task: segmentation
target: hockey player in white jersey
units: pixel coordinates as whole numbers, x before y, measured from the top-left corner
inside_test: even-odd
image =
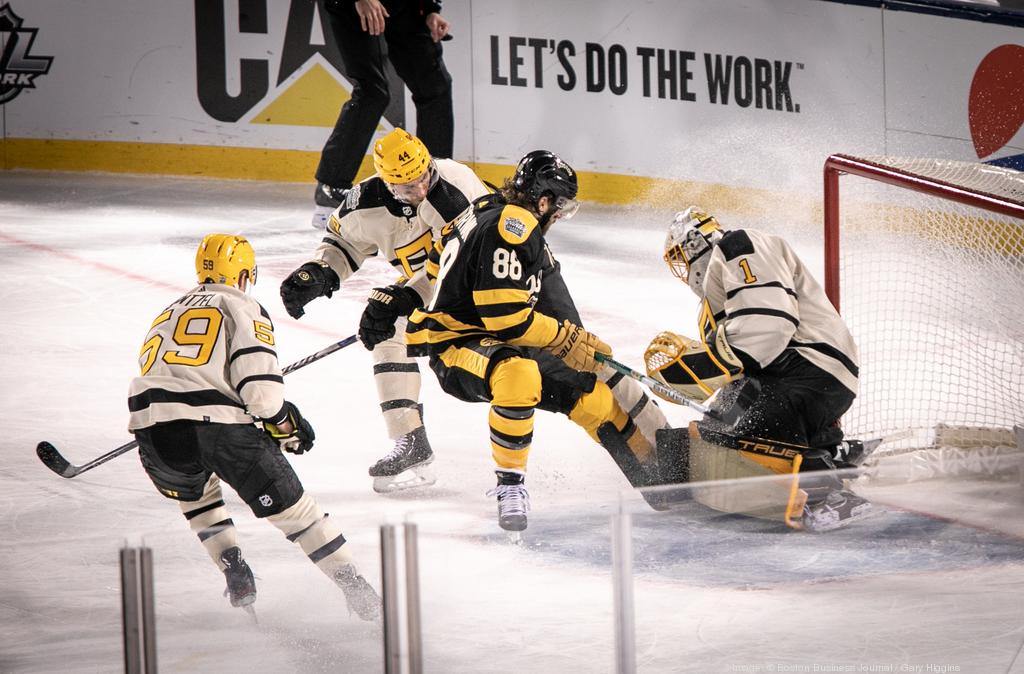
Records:
[[[283,379],[276,355],[273,324],[266,310],[246,292],[256,281],[255,251],[244,237],[226,234],[209,234],[198,247],[195,264],[199,285],[170,304],[155,318],[139,353],[140,376],[131,381],[129,396],[129,429],[137,437],[141,462],[159,492],[176,501],[214,563],[224,572],[231,605],[249,607],[257,599],[254,577],[238,546],[237,533],[223,500],[221,481],[231,486],[259,518],[265,518],[303,549],[310,560],[342,589],[350,610],[366,621],[378,618],[381,599],[358,571],[341,530],[304,489],[282,450],[300,455],[313,447],[314,431],[294,404],[285,400]]]
[[[405,281],[416,277],[410,285],[395,284],[372,290],[358,330],[360,339],[373,354],[375,382],[387,431],[394,444],[393,449],[368,470],[375,490],[382,493],[432,484],[437,480],[428,466],[434,460],[423,421],[423,408],[419,401],[421,378],[417,362],[406,355],[405,333],[406,317],[432,295],[431,285],[423,269],[433,242],[443,226],[471,207],[472,201],[489,190],[469,167],[449,159],[433,159],[424,144],[406,131],[397,128],[374,144],[373,153],[376,175],[357,184],[330,217],[325,236],[312,261],[303,264],[281,283],[281,297],[290,316],[300,318],[307,303],[321,296],[328,297],[370,257],[378,254],[388,260]]]
[[[736,421],[728,425],[709,416],[696,424],[698,433],[688,433],[689,480],[720,479],[775,473],[826,471],[858,465],[863,459],[863,444],[844,441],[838,422],[856,397],[859,373],[857,348],[846,325],[808,269],[782,238],[754,230],[723,230],[715,218],[696,205],[676,214],[666,237],[664,258],[673,274],[685,282],[700,300],[699,342],[667,331],[656,336],[644,355],[649,375],[693,399],[701,402],[714,395],[711,406],[721,417]],[[821,531],[868,513],[871,504],[842,487],[842,482],[824,472],[800,479],[807,501],[786,507],[801,506],[791,524]],[[785,465],[738,450],[735,436],[763,438],[803,446]],[[685,428],[670,433],[687,436]],[[733,509],[719,502],[720,509]]]

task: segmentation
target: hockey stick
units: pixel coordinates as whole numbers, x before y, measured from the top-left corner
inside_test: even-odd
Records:
[[[674,389],[649,376],[643,374],[601,353],[595,353],[595,359],[599,362],[604,363],[616,371],[638,381],[657,393],[678,403],[689,407],[693,410],[720,420],[720,416],[715,410],[688,397]]]
[[[138,446],[138,442],[133,440],[96,458],[82,465],[73,465],[50,443],[46,441],[39,442],[36,449],[36,454],[45,466],[63,478],[72,478],[130,451]],[[352,335],[320,350],[285,367],[282,371],[283,375],[291,373],[340,350],[358,341],[357,335]]]
[[[732,407],[735,412],[723,416],[716,410],[695,401],[657,380],[632,369],[621,363],[597,352],[594,359],[607,365],[618,372],[634,379],[645,385],[652,390],[672,400],[689,407],[694,410],[730,425],[737,419],[728,417],[741,414],[748,406],[742,404]],[[769,455],[786,456],[794,451],[801,452],[810,448],[803,445],[731,433],[716,429],[713,434],[723,441],[725,446]],[[885,436],[875,437],[862,440],[866,450],[864,455],[869,455],[881,445],[896,441],[909,436],[910,432],[902,431]]]

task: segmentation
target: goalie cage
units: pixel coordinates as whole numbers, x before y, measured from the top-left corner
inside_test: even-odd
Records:
[[[849,325],[860,350],[860,392],[842,423],[849,437],[899,437],[881,447],[871,461],[875,476],[910,480],[961,474],[1012,475],[1024,480],[1024,258],[1024,173],[983,164],[939,159],[877,157],[861,158],[838,154],[830,156],[824,167],[825,253],[825,291]]]

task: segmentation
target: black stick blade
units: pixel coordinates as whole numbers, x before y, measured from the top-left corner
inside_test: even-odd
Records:
[[[43,441],[37,444],[36,453],[39,458],[45,466],[62,477],[69,478],[73,477],[78,473],[75,469],[60,453],[52,444],[46,441]]]

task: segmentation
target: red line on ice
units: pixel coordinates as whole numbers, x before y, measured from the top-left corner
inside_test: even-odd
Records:
[[[0,232],[0,240],[14,245],[50,255],[54,255],[76,263],[119,276],[128,278],[152,286],[168,290],[172,293],[182,293],[182,287],[137,274],[114,266],[80,257],[53,247],[28,241]],[[309,332],[327,336],[333,339],[337,338],[337,334],[309,324],[301,322],[296,326]],[[280,317],[274,316],[275,323]]]

